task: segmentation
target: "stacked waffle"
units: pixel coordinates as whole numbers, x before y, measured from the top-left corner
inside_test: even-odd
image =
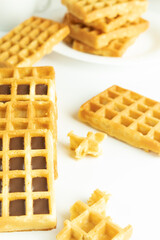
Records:
[[[3,232],[26,230],[40,230],[51,229],[56,226],[55,202],[54,189],[54,180],[57,176],[56,147],[57,135],[56,121],[57,117],[56,98],[54,76],[54,71],[52,67],[29,67],[27,68],[6,68],[0,69],[0,231]]]
[[[68,9],[69,13],[67,13],[63,21],[68,24],[70,28],[70,36],[66,40],[67,43],[71,44],[74,49],[80,51],[98,55],[107,56],[118,57],[122,56],[128,47],[133,44],[136,39],[138,35],[145,31],[148,28],[149,22],[141,18],[141,15],[146,11],[147,7],[147,0],[81,0],[62,0],[62,2]]]

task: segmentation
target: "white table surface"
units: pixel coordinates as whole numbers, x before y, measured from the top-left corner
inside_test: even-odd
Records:
[[[104,140],[102,144],[103,153],[99,158],[87,157],[79,161],[74,161],[73,154],[69,149],[69,139],[66,134],[73,129],[77,135],[85,136],[88,131],[97,131],[80,122],[77,117],[77,113],[80,106],[87,100],[114,84],[127,88],[154,99],[160,102],[160,84],[159,63],[152,65],[126,66],[120,67],[87,63],[71,59],[58,54],[53,51],[50,55],[46,56],[35,65],[42,66],[48,65],[54,66],[56,74],[56,83],[58,102],[58,163],[59,177],[56,183],[57,224],[57,230],[37,232],[0,233],[0,239],[7,240],[26,240],[30,239],[39,240],[55,240],[58,232],[62,229],[64,220],[69,217],[69,208],[78,200],[86,201],[94,190],[98,188],[102,190],[106,191],[112,195],[107,208],[107,215],[111,216],[114,222],[125,228],[130,223],[133,227],[133,235],[130,240],[143,240],[160,239],[160,172],[160,157],[154,154],[146,152],[130,146],[122,142],[109,137]],[[160,4],[156,1],[150,1],[150,8],[155,11],[160,10]],[[54,1],[54,8],[56,4]]]

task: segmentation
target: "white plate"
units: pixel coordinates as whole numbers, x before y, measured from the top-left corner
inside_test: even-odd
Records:
[[[145,19],[149,20],[150,24],[150,26],[148,30],[144,33],[140,35],[136,41],[126,52],[121,58],[109,57],[98,56],[84,53],[74,50],[73,49],[62,42],[55,46],[53,50],[54,51],[65,56],[79,60],[87,62],[102,64],[121,65],[127,65],[143,63],[159,62],[157,61],[160,60],[160,15],[153,13],[148,11],[144,16]],[[61,21],[65,13],[65,8],[61,7],[61,8],[54,10],[53,17],[56,21]]]

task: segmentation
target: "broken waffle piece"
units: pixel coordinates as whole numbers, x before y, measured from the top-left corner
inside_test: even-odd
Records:
[[[152,151],[156,153],[160,154],[160,102],[158,102],[143,96],[137,93],[123,88],[115,85],[94,97],[81,106],[79,112],[79,116],[80,120],[89,124],[93,127],[108,134],[109,135],[114,137],[138,148],[144,149],[146,151]]]
[[[75,151],[75,158],[78,159],[84,158],[86,155],[90,155],[96,157],[100,156],[102,151],[99,147],[99,143],[104,140],[105,134],[103,133],[98,133],[88,132],[87,137],[80,137],[74,134],[72,130],[68,135],[70,138],[70,148]]]
[[[110,196],[104,193],[99,190],[96,190],[91,197],[88,202],[92,204],[86,204],[78,200],[71,208],[70,213],[71,211],[71,216],[70,220],[66,220],[64,223],[64,227],[61,232],[57,236],[57,240],[73,240],[71,239],[80,240],[94,240],[92,239],[99,240],[104,239],[117,240],[121,239],[122,240],[129,240],[132,234],[132,227],[133,226],[129,225],[123,229],[116,224],[114,224],[110,217],[106,217],[106,204]]]
[[[45,55],[51,52],[54,46],[62,40],[69,34],[69,27],[54,21],[38,17],[31,17],[16,27],[12,30],[6,35],[0,39],[0,63],[7,64],[18,67],[27,67],[31,66]]]
[[[69,12],[78,18],[84,21],[85,22],[89,23],[101,18],[106,17],[110,18],[114,18],[118,15],[123,15],[127,14],[132,11],[136,12],[137,10],[140,11],[145,12],[149,3],[145,0],[129,0],[131,1],[125,0],[121,1],[115,0],[94,0],[90,1],[86,0],[61,0],[62,4],[64,4],[67,8]]]

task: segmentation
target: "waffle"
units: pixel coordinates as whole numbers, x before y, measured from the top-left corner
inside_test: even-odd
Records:
[[[55,75],[53,67],[29,67],[27,68],[6,68],[0,69],[0,130],[5,131],[11,131],[23,129],[23,130],[28,129],[50,129],[55,140],[57,137],[57,129],[56,125],[57,115],[57,106],[56,101],[55,80],[54,82]],[[58,175],[57,170],[57,161],[55,156],[54,161],[55,177],[56,179]]]
[[[114,40],[115,39],[131,38],[136,36],[143,32],[147,29],[149,25],[148,21],[141,18],[140,18],[135,21],[131,23],[128,22],[118,29],[114,31],[108,33],[104,33],[91,27],[87,27],[86,25],[82,24],[76,24],[68,21],[68,22],[70,29],[70,36],[74,39],[79,41],[95,49],[99,49],[104,47],[108,45],[110,41]]]
[[[146,0],[129,0],[131,1],[125,0],[119,0],[121,1],[115,0],[61,0],[62,4],[63,4],[67,7],[69,12],[78,18],[84,21],[85,22],[89,23],[101,18],[105,17],[112,18],[116,17],[118,15],[124,15],[132,11],[136,12],[139,8],[138,12],[139,11],[145,12],[148,4]]]
[[[52,160],[55,156],[55,146],[52,134],[50,130],[43,129],[39,130],[24,130],[4,131],[0,131],[0,159],[1,157],[0,166],[0,207],[0,231],[3,232],[37,230],[45,230],[54,228],[56,226],[55,203],[54,188],[53,184],[54,176],[54,170]]]
[[[0,62],[0,68],[5,68],[12,67],[12,65],[10,64],[8,64],[4,62]]]
[[[129,12],[128,14],[124,15],[119,15],[114,18],[106,18],[108,17],[97,19],[97,20],[90,23],[85,23],[85,25],[101,31],[104,32],[110,32],[116,29],[117,29],[122,26],[128,22],[133,22],[137,20],[143,13],[142,9],[137,9],[136,12]],[[83,24],[83,21],[78,18],[77,18],[73,15],[69,13],[67,14],[67,18],[69,18],[69,22],[75,23],[76,24],[78,23]]]
[[[125,89],[118,86],[112,86],[106,90],[82,105],[79,111],[79,116],[81,120],[88,123],[95,128],[105,132],[110,135],[116,138],[134,146],[145,150],[146,151],[152,151],[156,153],[160,154],[160,103],[136,93]]]
[[[0,39],[0,62],[7,64],[10,64],[17,67],[27,67],[32,66],[35,62],[39,60],[45,55],[51,52],[53,48],[53,46],[59,42],[68,35],[69,31],[68,27],[62,24],[55,22],[51,20],[38,17],[31,17],[16,27],[12,30],[6,35]]]
[[[125,52],[128,48],[130,46],[136,41],[136,37],[132,37],[134,38],[125,38],[112,40],[107,46],[100,49],[95,49],[84,44],[78,41],[74,40],[72,44],[72,48],[79,51],[87,53],[92,54],[103,56],[112,57],[121,57]]]
[[[98,190],[96,190],[93,195],[90,199],[88,204],[86,204],[80,201],[76,202],[71,209],[71,220],[66,220],[64,223],[64,227],[62,231],[57,235],[57,240],[93,240],[93,239],[98,240],[102,239],[119,240],[119,239],[124,240],[128,240],[130,237],[132,233],[132,228],[129,224],[126,228],[123,229],[117,225],[113,223],[110,217],[106,217],[105,212],[105,201],[103,195],[101,196],[102,193]]]
[[[72,130],[68,135],[70,138],[70,148],[73,150],[75,150],[75,158],[78,159],[84,158],[87,154],[96,157],[98,157],[101,153],[102,152],[100,148],[99,147],[99,143],[104,140],[105,134],[101,133],[95,133],[95,134],[92,132],[88,132],[87,137],[80,137],[74,134]]]

